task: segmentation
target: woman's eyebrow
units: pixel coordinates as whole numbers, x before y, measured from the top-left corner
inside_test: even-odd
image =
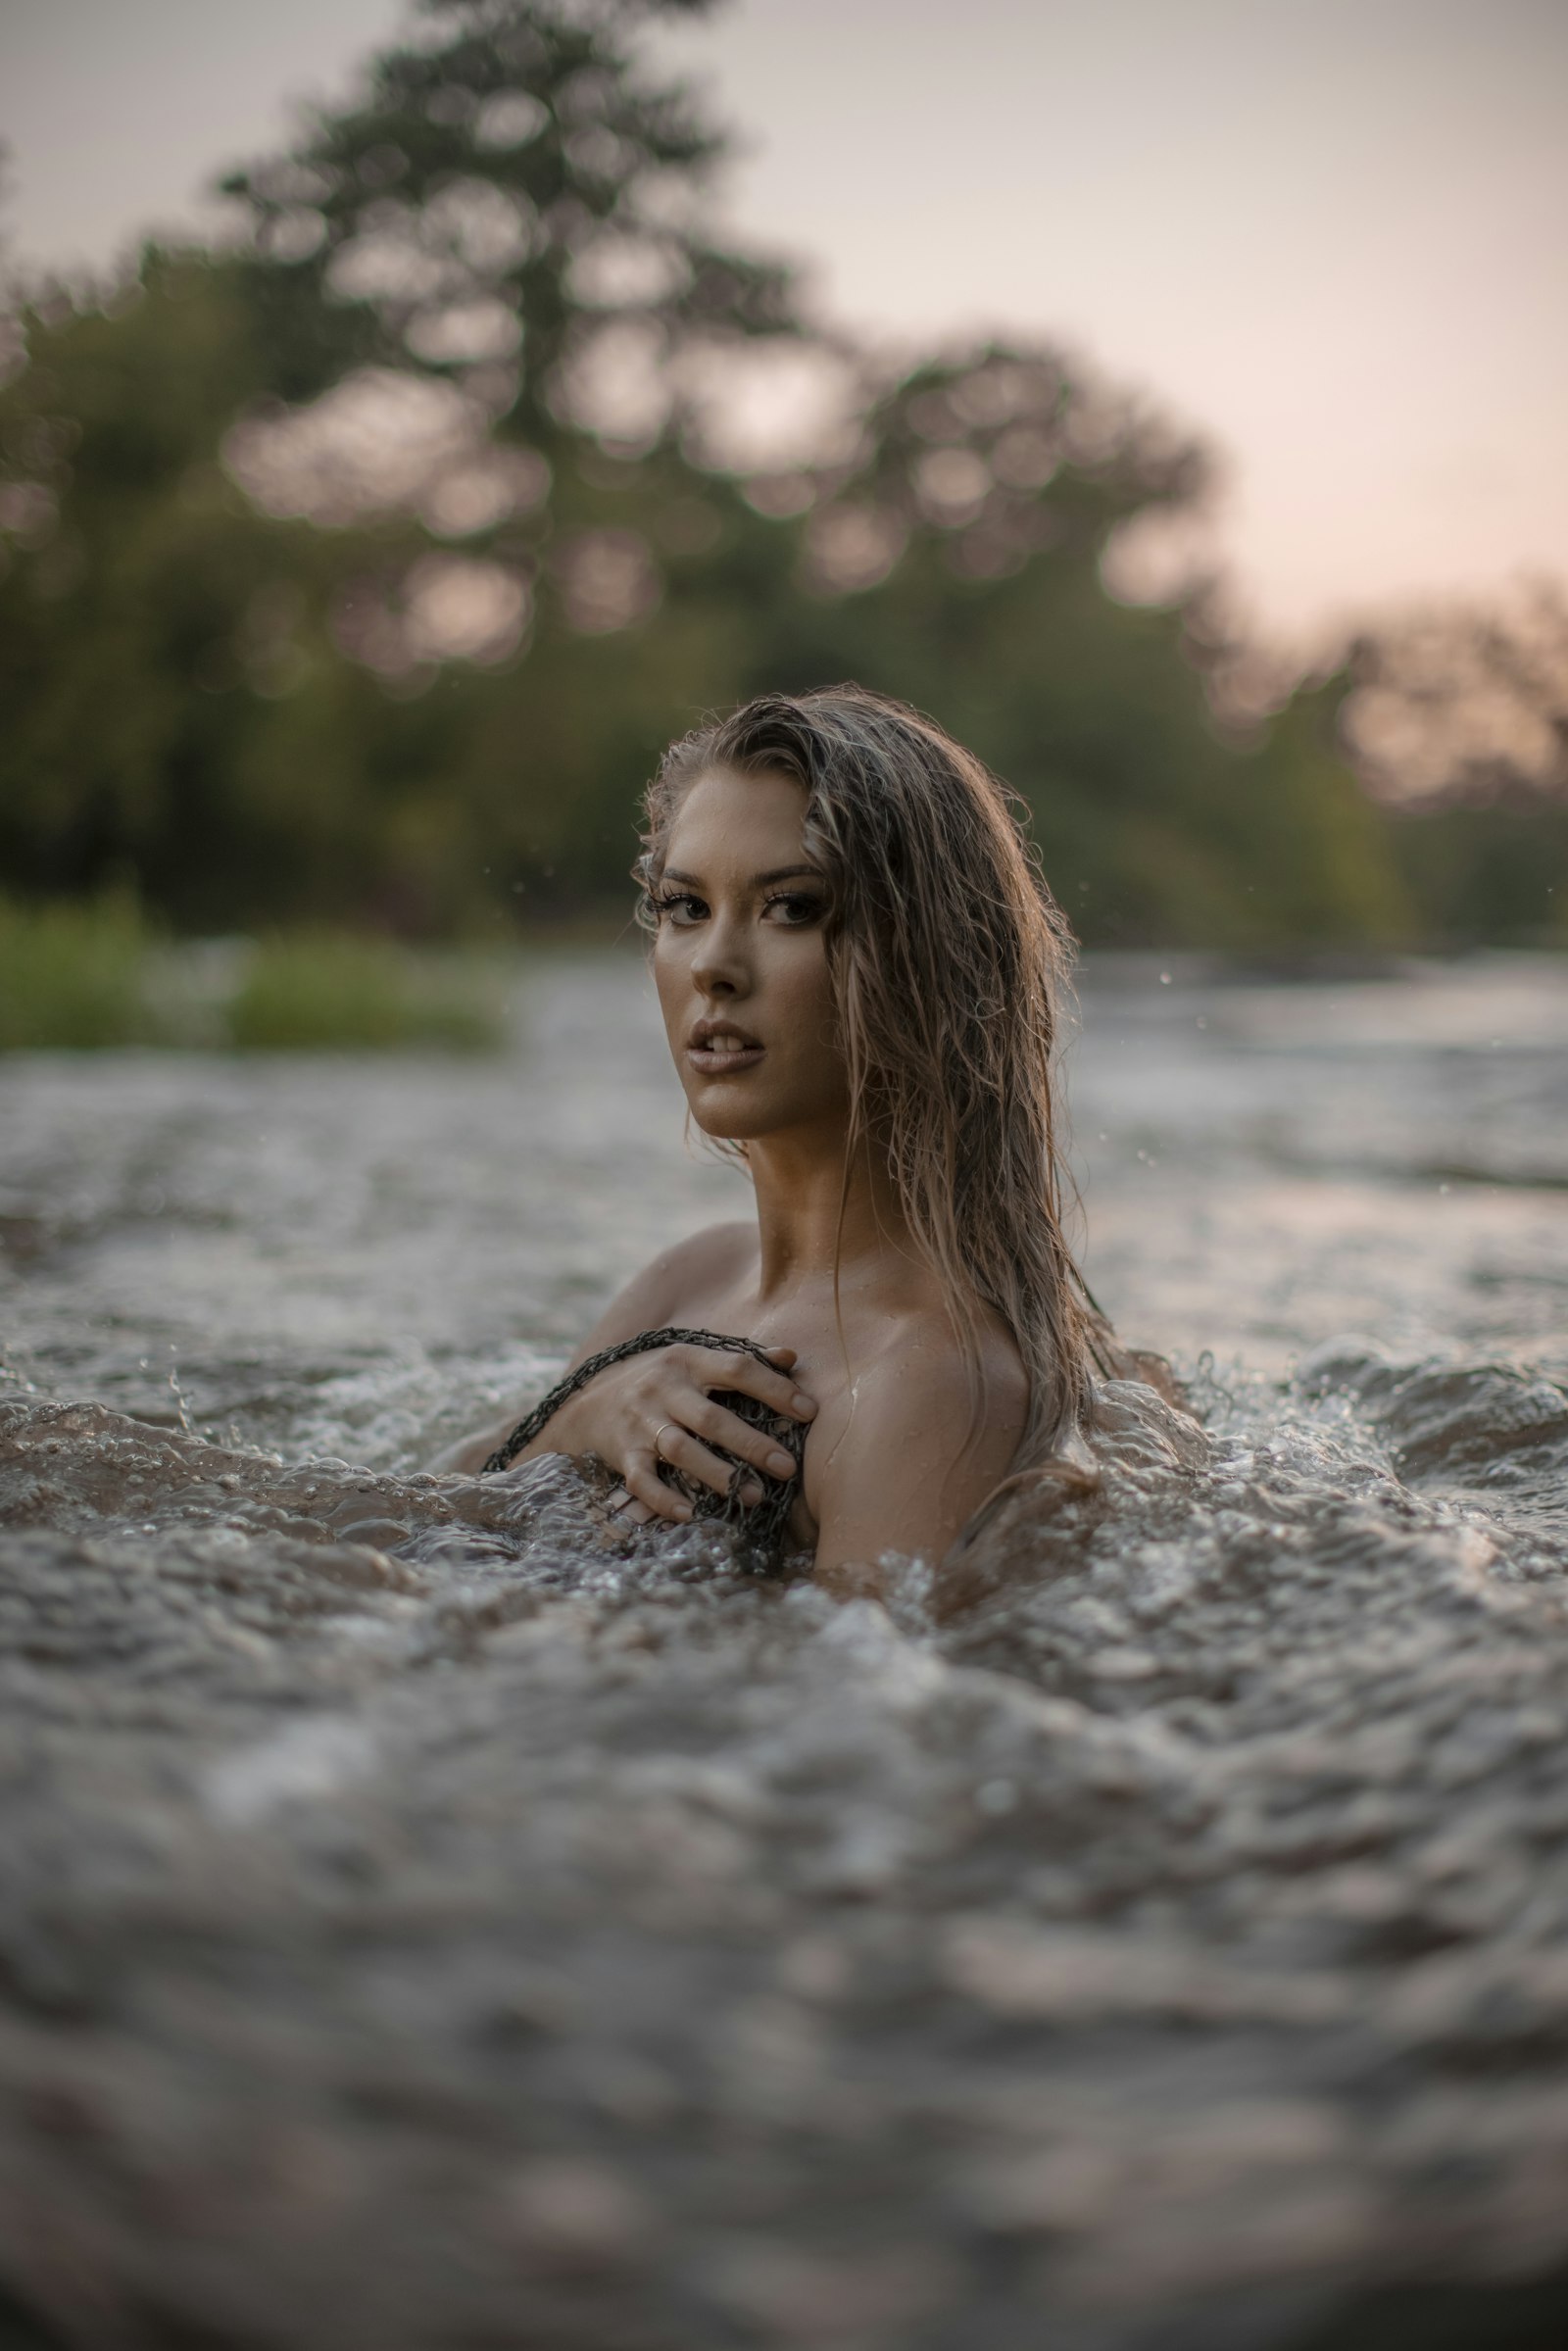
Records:
[[[760,887],[797,876],[809,876],[819,879],[823,878],[821,869],[810,863],[797,863],[761,872],[752,877],[752,887]],[[667,866],[663,870],[663,879],[683,883],[697,887],[701,886],[701,877],[683,869]]]

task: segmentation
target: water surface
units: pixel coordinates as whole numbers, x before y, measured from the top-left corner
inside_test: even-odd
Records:
[[[690,1154],[647,985],[634,958],[587,954],[539,962],[519,992],[517,1049],[499,1062],[34,1055],[0,1065],[4,1365],[0,1394],[0,2277],[35,2323],[71,2344],[424,2347],[782,2345],[1161,2351],[1550,2340],[1568,2216],[1568,971],[1517,956],[1304,986],[1138,959],[1093,967],[1071,1075],[1092,1283],[1128,1337],[1175,1354],[1203,1425],[1122,1384],[1102,1400],[1102,1494],[1016,1504],[977,1543],[960,1609],[936,1618],[919,1569],[895,1574],[886,1608],[737,1576],[714,1530],[630,1538],[559,1463],[511,1489],[418,1474],[451,1434],[538,1394],[615,1284],[674,1235],[746,1206],[742,1178]]]

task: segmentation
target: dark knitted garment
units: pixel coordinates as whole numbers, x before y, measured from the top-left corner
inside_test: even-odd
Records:
[[[776,1479],[736,1458],[723,1447],[710,1445],[710,1448],[734,1465],[729,1490],[723,1494],[661,1459],[660,1477],[690,1502],[696,1519],[717,1519],[740,1529],[754,1566],[763,1572],[775,1570],[787,1548],[787,1523],[800,1487],[798,1479]],[[674,1345],[690,1345],[722,1351],[742,1350],[768,1364],[767,1350],[751,1341],[702,1330],[667,1327],[645,1332],[593,1355],[553,1389],[484,1463],[482,1475],[505,1470],[541,1432],[559,1408],[605,1368],[640,1353]],[[770,1438],[802,1464],[807,1425],[769,1407],[742,1391],[711,1390],[712,1400]],[[749,1506],[740,1499],[740,1489],[745,1479],[754,1479],[762,1489],[762,1499]]]

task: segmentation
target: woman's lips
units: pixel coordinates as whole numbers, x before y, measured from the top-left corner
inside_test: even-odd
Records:
[[[712,1076],[735,1074],[753,1067],[762,1059],[765,1049],[759,1045],[751,1046],[729,1045],[716,1040],[687,1047],[687,1057],[692,1067],[701,1074]]]
[[[735,1074],[753,1067],[762,1058],[764,1048],[745,1032],[722,1021],[703,1020],[694,1027],[686,1048],[688,1060],[694,1069],[703,1075],[715,1076]]]

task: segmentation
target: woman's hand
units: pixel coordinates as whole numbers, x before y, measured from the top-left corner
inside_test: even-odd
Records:
[[[659,1475],[662,1460],[726,1495],[730,1489],[734,1465],[711,1449],[714,1445],[778,1480],[796,1476],[796,1462],[774,1441],[712,1400],[711,1390],[749,1394],[781,1414],[810,1423],[817,1403],[790,1378],[797,1352],[786,1346],[769,1349],[765,1364],[745,1348],[722,1349],[677,1343],[609,1366],[560,1408],[525,1454],[563,1450],[578,1458],[591,1451],[619,1475],[626,1493],[625,1515],[635,1524],[657,1517],[683,1522],[693,1517],[691,1504]],[[760,1500],[761,1488],[742,1489],[746,1501]]]

